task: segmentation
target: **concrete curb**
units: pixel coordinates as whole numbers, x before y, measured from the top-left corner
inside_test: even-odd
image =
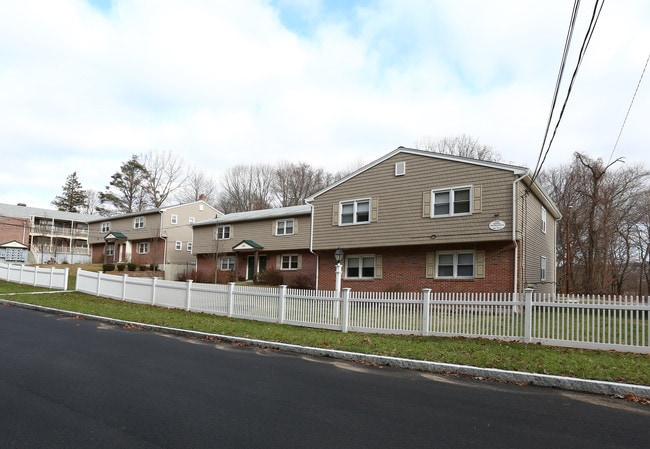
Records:
[[[650,386],[591,380],[533,373],[504,370],[408,359],[310,347],[202,332],[140,323],[57,309],[30,304],[0,299],[0,304],[7,304],[28,309],[103,322],[120,326],[124,326],[189,337],[235,343],[319,357],[328,357],[338,359],[434,373],[453,374],[512,383],[521,383],[530,385],[619,397],[633,396],[650,399]]]

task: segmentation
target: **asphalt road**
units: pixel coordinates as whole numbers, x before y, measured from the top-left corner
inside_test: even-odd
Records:
[[[450,377],[303,356],[127,328],[7,306],[0,306],[0,448],[365,448],[650,448],[650,406],[595,395]]]

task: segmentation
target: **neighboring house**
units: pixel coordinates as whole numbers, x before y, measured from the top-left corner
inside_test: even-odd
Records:
[[[16,241],[28,247],[27,258],[23,263],[40,264],[52,262],[61,263],[90,263],[88,221],[97,216],[30,207],[20,204],[16,205],[0,204],[0,242]]]
[[[556,223],[561,217],[561,213],[536,182],[531,183],[531,173],[526,168],[400,147],[307,199],[313,210],[313,233],[311,250],[319,256],[318,284],[321,289],[335,289],[335,250],[340,248],[344,253],[342,286],[355,290],[384,291],[398,290],[415,291],[426,288],[442,292],[514,292],[530,286],[541,292],[555,292]]]
[[[192,226],[195,222],[206,220],[223,214],[203,200],[169,207],[151,209],[133,213],[101,218],[94,217],[89,223],[91,233],[92,263],[131,263],[148,266],[155,265],[160,269],[165,270],[165,279],[174,279],[176,275],[185,271],[196,269],[196,258],[192,252],[193,237]]]
[[[295,286],[315,286],[316,276],[316,257],[309,251],[311,232],[311,207],[307,205],[296,206],[228,214],[214,219],[194,224],[194,251],[198,260],[198,271],[204,275],[220,282],[243,280],[255,280],[256,276],[271,267],[277,269],[282,275],[284,284]]]

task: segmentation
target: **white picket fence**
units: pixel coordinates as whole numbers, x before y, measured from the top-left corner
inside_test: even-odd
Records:
[[[0,263],[0,279],[5,281],[53,289],[67,290],[69,269],[68,268],[58,269],[53,267],[45,268],[14,264]]]
[[[536,294],[531,291],[521,294],[466,294],[433,292],[429,289],[411,293],[377,293],[359,292],[343,289],[340,294],[333,291],[295,290],[281,286],[277,288],[209,284],[167,281],[156,278],[137,278],[78,270],[76,290],[86,293],[119,300],[231,317],[342,331],[439,336],[458,336],[519,341],[558,346],[650,353],[649,298],[560,296]]]

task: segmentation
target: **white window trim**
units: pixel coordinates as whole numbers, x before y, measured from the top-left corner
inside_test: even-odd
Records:
[[[171,215],[171,219],[170,221],[172,225],[174,225],[178,224],[178,216],[177,214],[173,214]]]
[[[376,254],[353,254],[345,256],[344,271],[344,278],[352,280],[370,280],[376,278],[377,268]],[[359,259],[359,276],[348,276],[348,264],[349,259]],[[363,258],[373,258],[373,276],[363,276]]]
[[[283,254],[281,255],[280,266],[280,270],[283,271],[294,271],[298,270],[299,264],[299,255],[294,253],[290,254]],[[284,265],[285,258],[289,258],[288,263],[289,261],[289,267],[285,268]],[[295,257],[295,268],[292,267],[292,262]]]
[[[188,224],[194,224],[196,220],[195,217],[192,216],[188,218]]]
[[[216,235],[216,240],[228,240],[230,239],[232,234],[232,230],[231,225],[219,225],[221,226],[217,226]],[[225,231],[226,227],[228,230],[228,235],[227,237],[223,237],[224,233],[226,232],[222,232],[222,237],[219,237],[219,233],[220,229],[224,229]]]
[[[372,213],[372,200],[369,196],[368,198],[362,198],[350,200],[340,201],[338,209],[339,219],[339,226],[351,226],[367,224],[371,223]],[[368,221],[357,221],[357,208],[358,204],[364,202],[368,202]],[[342,223],[343,209],[343,205],[353,204],[353,221],[350,223]]]
[[[175,250],[178,251],[182,250],[183,244],[183,243],[184,242],[176,240],[178,241],[175,241]]]
[[[113,244],[108,244],[106,248],[106,255],[109,256],[113,256],[115,253],[115,245]]]
[[[149,252],[149,243],[147,242],[141,242],[139,243],[138,244],[138,254],[148,254]],[[142,249],[144,246],[145,250],[143,252]]]
[[[186,248],[188,252],[191,252],[192,250],[192,246],[193,246],[191,241],[187,241],[189,242],[186,242]]]
[[[235,268],[235,258],[232,256],[224,256],[226,257],[221,257],[220,262],[220,270],[223,271],[233,271]],[[226,266],[224,269],[224,265]]]
[[[280,236],[284,236],[293,235],[294,233],[295,225],[295,221],[292,217],[288,219],[284,219],[276,220],[275,231],[275,235]],[[291,231],[290,233],[286,232],[287,226],[287,222],[291,222]],[[279,231],[279,227],[280,223],[284,223],[283,231],[281,234]]]
[[[547,273],[547,259],[545,256],[541,256],[540,259],[540,281],[546,281]]]
[[[546,234],[547,230],[547,211],[544,206],[542,206],[541,211],[541,232],[545,234]]]
[[[477,260],[476,251],[472,250],[458,250],[454,251],[437,251],[435,254],[435,279],[476,279],[476,264]],[[460,276],[457,274],[458,270],[458,254],[472,254],[473,258],[473,276]],[[453,276],[439,276],[439,259],[441,255],[453,255]]]
[[[101,232],[110,232],[110,222],[102,222],[101,227]]]
[[[451,217],[472,215],[473,193],[473,186],[469,185],[459,186],[441,189],[433,189],[431,192],[430,213],[431,218]],[[455,191],[460,190],[469,190],[469,212],[455,213],[454,210],[454,201]],[[449,204],[450,213],[435,215],[435,195],[438,193],[450,193]]]
[[[140,217],[135,217],[133,220],[133,228],[136,229],[143,229],[145,226],[145,217],[143,216],[138,216]]]

